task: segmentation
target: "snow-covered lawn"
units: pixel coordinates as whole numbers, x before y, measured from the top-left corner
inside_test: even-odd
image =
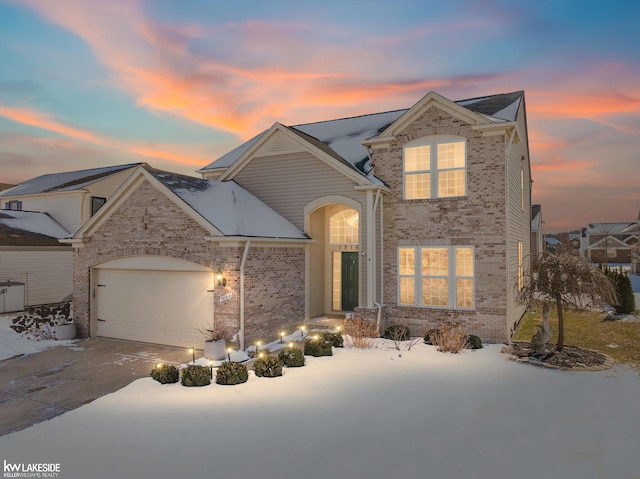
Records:
[[[508,361],[497,345],[459,355],[443,354],[421,343],[409,351],[396,351],[382,341],[375,350],[334,349],[334,357],[308,358],[306,367],[286,370],[282,378],[257,378],[251,373],[247,384],[185,388],[179,384],[161,385],[149,378],[137,380],[124,389],[44,423],[0,438],[0,459],[12,464],[60,463],[60,479],[179,478],[249,479],[374,478],[488,478],[637,479],[640,475],[638,444],[640,436],[640,380],[637,372],[620,365],[609,371],[576,373],[544,369]]]
[[[29,354],[50,348],[64,345],[69,346],[73,344],[73,340],[43,340],[37,341],[33,339],[27,339],[18,334],[10,328],[13,318],[23,313],[8,313],[4,314],[0,314],[0,361],[21,354]]]

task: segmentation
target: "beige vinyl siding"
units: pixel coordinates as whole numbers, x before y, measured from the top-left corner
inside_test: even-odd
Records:
[[[507,328],[512,329],[524,313],[524,308],[516,303],[518,264],[518,242],[523,242],[523,251],[530,251],[531,229],[531,190],[529,160],[527,148],[528,143],[526,125],[524,114],[524,105],[521,105],[517,119],[518,131],[522,136],[517,143],[513,143],[507,150],[506,162],[507,212],[507,305]],[[522,196],[521,179],[524,179],[524,207],[522,203]],[[528,264],[528,258],[524,257],[524,267]]]
[[[23,211],[31,211],[47,213],[72,235],[81,226],[80,222],[81,204],[83,192],[79,191],[76,192],[52,193],[30,196],[15,197],[22,202],[22,207]]]
[[[304,208],[311,202],[320,198],[335,195],[346,196],[360,203],[360,238],[361,252],[366,246],[366,192],[354,190],[356,183],[351,179],[308,152],[302,152],[266,157],[256,157],[232,178],[235,181],[267,204],[302,230],[304,230]],[[366,304],[366,293],[367,283],[365,263],[361,256],[360,267],[360,292],[361,304]]]
[[[89,194],[84,195],[82,207],[82,214],[80,226],[90,219],[91,215],[91,197],[99,197],[109,199],[114,193],[126,180],[131,174],[134,168],[130,168],[109,176],[102,180],[96,182],[84,188]]]
[[[355,182],[317,158],[308,153],[295,153],[286,155],[267,157],[259,157],[254,159],[242,170],[233,179],[285,217],[300,229],[304,229],[304,207],[313,200],[330,195],[341,195],[350,197],[360,203],[364,213],[365,193],[354,190]]]
[[[0,252],[0,282],[10,280],[25,283],[25,305],[29,306],[50,303],[56,303],[61,301],[73,291],[72,279],[72,257],[73,253],[71,247],[1,247]]]

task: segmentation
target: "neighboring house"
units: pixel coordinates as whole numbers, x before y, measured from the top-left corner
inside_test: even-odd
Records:
[[[59,302],[72,293],[72,251],[69,246],[60,244],[56,239],[71,235],[98,210],[125,180],[137,165],[129,164],[117,166],[43,175],[26,181],[6,190],[0,192],[0,215],[3,219],[0,241],[0,282],[11,280],[25,284],[25,306]],[[48,228],[53,224],[60,229]]]
[[[637,240],[640,239],[640,210],[636,221],[627,228],[627,232],[635,232],[637,239],[635,243],[631,249],[631,267],[630,269],[632,274],[640,275],[640,241]]]
[[[72,248],[59,244],[58,239],[68,237],[70,233],[45,213],[4,210],[0,210],[0,282],[18,282],[24,285],[24,305],[31,305],[60,302],[72,292]]]
[[[637,222],[622,222],[620,223],[593,223],[588,225],[583,231],[584,240],[582,243],[582,248],[581,255],[588,257],[592,263],[631,263],[631,258],[632,250],[638,243],[638,226]]]
[[[524,96],[523,91],[454,102],[432,92],[408,109],[294,126],[276,124],[199,171],[206,179],[198,180],[139,166],[115,196],[68,241],[74,246],[74,314],[83,336],[99,335],[185,346],[198,344],[196,330],[212,320],[237,332],[241,346],[276,337],[281,327],[289,332],[306,320],[351,312],[382,327],[402,320],[417,334],[452,320],[488,341],[506,342],[525,310],[514,299],[524,273],[531,235],[530,168]]]
[[[544,238],[541,205],[532,205],[531,218],[531,237],[530,241],[531,249],[531,254],[534,255],[544,251]]]

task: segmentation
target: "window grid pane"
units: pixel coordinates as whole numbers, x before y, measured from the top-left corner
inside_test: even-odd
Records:
[[[465,168],[465,142],[456,142],[454,143],[450,143],[438,144],[437,149],[437,156],[438,154],[437,165],[438,169]]]
[[[333,252],[332,271],[332,309],[336,311],[341,311],[341,276],[342,254],[341,252]]]
[[[423,199],[430,198],[431,193],[430,189],[431,177],[430,173],[413,173],[405,175],[405,199]]]
[[[400,275],[414,275],[415,267],[415,248],[400,248],[399,255],[400,271]]]
[[[456,277],[474,277],[473,252],[473,248],[456,248]]]
[[[448,290],[448,280],[443,278],[423,278],[422,283],[422,304],[426,306],[435,306],[448,307],[449,303]]]
[[[400,293],[399,295],[401,304],[410,305],[415,305],[415,282],[414,277],[400,277]]]
[[[456,307],[461,308],[465,308],[469,309],[473,308],[474,292],[474,283],[472,279],[456,279]]]
[[[359,216],[357,211],[353,209],[348,209],[339,212],[330,217],[330,244],[359,244]]]
[[[448,276],[449,272],[449,253],[447,248],[422,248],[422,276]]]
[[[431,155],[430,150],[430,146],[421,146],[409,148],[406,148],[404,152],[405,156],[405,172],[427,171],[431,169],[430,165],[431,161],[430,157]]]
[[[454,170],[440,171],[438,174],[438,197],[442,197],[465,196],[465,169],[460,169],[458,170]]]

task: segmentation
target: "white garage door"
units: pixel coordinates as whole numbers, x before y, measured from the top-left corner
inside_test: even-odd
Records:
[[[210,323],[213,316],[213,296],[206,291],[212,288],[213,275],[212,271],[186,271],[147,269],[113,269],[104,266],[95,270],[96,278],[96,303],[97,335],[106,337],[186,347],[199,346],[203,343],[203,338],[198,330]],[[167,267],[166,260],[150,260],[145,266]],[[174,262],[173,267],[185,268],[187,265]],[[193,267],[202,268],[194,263]],[[108,266],[117,266],[112,262]]]

